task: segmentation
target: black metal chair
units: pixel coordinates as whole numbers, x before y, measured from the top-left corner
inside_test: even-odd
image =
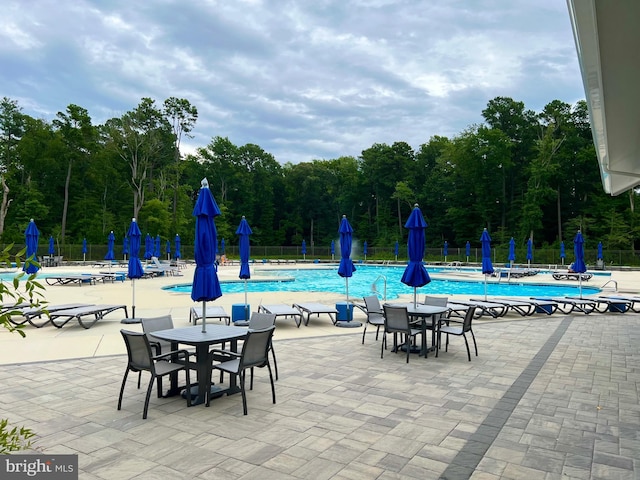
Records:
[[[411,342],[417,335],[422,333],[421,329],[417,329],[411,328],[410,320],[407,308],[404,306],[383,305],[384,317],[384,330],[381,349],[381,358],[383,358],[383,353],[386,347],[386,335],[393,332],[394,344],[394,350],[397,354],[399,348],[397,335],[400,334],[404,336],[404,345],[407,353],[406,362],[409,363],[409,356],[411,352]]]
[[[120,330],[126,345],[128,357],[127,367],[123,379],[120,392],[117,409],[121,409],[123,394],[129,371],[136,372],[148,371],[151,375],[146,394],[143,412],[143,419],[147,418],[148,407],[150,396],[154,381],[157,381],[158,398],[162,397],[162,390],[161,377],[184,369],[186,377],[186,390],[190,391],[189,361],[188,363],[189,352],[185,350],[170,351],[159,355],[153,355],[150,343],[146,334],[144,333]],[[174,363],[168,360],[173,356],[182,357],[184,363]],[[191,397],[187,394],[187,404],[191,407]]]
[[[476,307],[471,306],[467,311],[462,323],[453,319],[448,319],[450,323],[447,325],[440,326],[438,333],[438,346],[440,346],[440,337],[443,333],[447,335],[445,347],[445,351],[448,351],[449,335],[462,336],[464,338],[468,356],[468,360],[471,361],[471,358],[469,344],[465,333],[470,333],[473,339],[475,351],[475,355],[478,356],[477,346],[475,336],[472,329],[472,322]],[[436,351],[436,355],[439,349]]]
[[[364,329],[362,339],[362,344],[364,344],[365,336],[368,323],[376,327],[376,340],[378,340],[379,331],[381,327],[384,327],[384,313],[377,296],[373,295],[369,296],[363,297],[365,304],[367,319],[366,323],[364,325]]]
[[[247,407],[245,383],[246,371],[247,369],[251,370],[255,367],[268,367],[272,393],[272,400],[275,405],[276,401],[275,388],[271,367],[269,361],[269,348],[275,327],[275,325],[263,330],[255,330],[249,329],[246,337],[243,342],[241,353],[236,353],[223,350],[212,350],[209,355],[212,363],[217,360],[221,362],[212,365],[213,368],[239,377],[243,404],[243,409],[244,415],[247,415]],[[206,391],[206,405],[210,406],[210,392]]]

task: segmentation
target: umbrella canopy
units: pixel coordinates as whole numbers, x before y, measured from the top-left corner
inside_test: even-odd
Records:
[[[174,242],[175,244],[175,252],[174,254],[176,259],[180,258],[181,256],[181,240],[179,235],[177,234],[176,234]]]
[[[485,301],[487,298],[487,276],[493,273],[494,271],[491,260],[491,239],[488,232],[485,227],[480,238],[482,249],[482,272],[485,276]]]
[[[170,240],[167,239],[166,244],[165,250],[168,257],[169,258],[170,258],[171,250],[171,245]]]
[[[55,253],[55,247],[54,240],[53,236],[50,236],[49,241],[49,249],[48,251],[49,255],[54,255]]]
[[[365,260],[368,253],[368,245],[366,240],[363,245],[363,255],[365,256]]]
[[[108,245],[107,252],[104,258],[106,260],[115,260],[114,248],[115,238],[113,231],[111,231],[108,236]]]
[[[580,230],[579,229],[574,239],[574,250],[575,260],[572,268],[574,272],[578,273],[579,278],[580,298],[582,298],[582,276],[581,274],[587,271],[586,265],[584,261],[584,240]]]
[[[153,240],[148,232],[145,238],[145,248],[143,258],[146,260],[150,260],[153,255],[153,251],[154,249]]]
[[[156,237],[155,241],[154,250],[154,255],[156,258],[160,258],[161,252],[161,238],[159,234]]]
[[[562,263],[564,266],[564,260],[566,256],[565,251],[565,246],[564,242],[561,242],[560,245],[560,258],[562,259]]]
[[[448,255],[448,243],[449,242],[445,241],[443,247],[443,256],[444,256],[446,260],[446,258]]]
[[[206,333],[206,302],[214,300],[222,296],[220,285],[215,267],[217,239],[217,232],[214,220],[221,212],[213,196],[210,191],[208,182],[205,177],[201,183],[201,188],[193,212],[196,218],[195,237],[195,258],[196,264],[191,293],[192,301],[203,302],[202,321],[202,331]]]
[[[333,240],[332,239],[330,248],[332,257],[332,259],[335,254],[335,241]]]
[[[82,253],[84,254],[88,253],[87,247],[87,243],[86,238],[83,238],[82,245]]]
[[[37,253],[39,236],[39,232],[33,219],[31,219],[25,231],[26,259],[27,263],[23,264],[23,270],[28,274],[34,274],[39,270],[39,266],[37,264]],[[34,262],[36,263],[29,263]]]
[[[221,246],[220,251],[222,255],[224,255],[226,250],[226,243],[224,238],[222,238],[221,242]]]
[[[409,229],[408,240],[408,250],[409,262],[400,281],[409,286],[414,287],[414,306],[417,302],[417,288],[428,284],[431,280],[427,271],[423,264],[423,259],[425,248],[425,231],[427,224],[417,204],[416,203],[404,227]]]
[[[471,248],[469,240],[468,242],[467,240],[465,248],[467,260],[470,255],[470,248]]]
[[[253,233],[244,215],[241,220],[241,221],[235,233],[239,236],[239,242],[240,264],[241,262],[239,277],[241,279],[250,279],[250,274],[249,262],[250,256],[250,247],[249,236]]]
[[[509,242],[509,247],[508,260],[512,265],[516,258],[515,253],[515,241],[513,237],[512,236]]]
[[[603,258],[603,247],[602,242],[599,242],[597,246],[597,258],[598,260],[602,260]]]
[[[396,240],[394,247],[394,252],[396,261],[399,253],[399,244]]]
[[[143,276],[144,272],[142,265],[139,258],[139,250],[141,242],[141,232],[134,217],[133,217],[127,233],[127,238],[129,238],[130,254],[129,258],[127,275],[132,281],[132,318],[135,318],[135,279],[141,278]]]
[[[509,257],[508,259],[511,264],[516,261],[516,241],[515,241],[512,236],[510,241],[509,239]]]
[[[531,239],[530,238],[527,242],[527,251],[526,258],[528,262],[529,264],[533,258],[533,243]]]
[[[129,240],[127,236],[126,236],[124,237],[123,238],[123,242],[122,251],[123,255],[128,255],[129,253]]]
[[[341,258],[338,270],[338,274],[345,279],[346,291],[347,315],[350,315],[349,302],[348,277],[351,277],[356,269],[351,258],[352,238],[353,230],[345,215],[343,215],[339,229],[340,240]],[[350,316],[346,317],[350,320]]]
[[[303,255],[303,257],[306,256],[307,251],[306,246],[306,242],[303,238],[301,246],[301,252]]]
[[[247,279],[251,278],[249,265],[250,255],[250,245],[249,236],[253,233],[244,215],[242,216],[241,221],[235,233],[239,236],[240,271],[239,274],[239,278],[245,280],[245,320],[249,318],[248,310],[247,289]]]

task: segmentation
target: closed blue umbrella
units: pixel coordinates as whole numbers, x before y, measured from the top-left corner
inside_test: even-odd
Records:
[[[195,239],[195,255],[196,267],[193,280],[191,295],[192,300],[196,302],[202,302],[202,332],[206,333],[206,302],[214,300],[222,296],[220,285],[215,267],[217,240],[217,232],[214,220],[221,212],[213,196],[210,191],[208,182],[205,177],[201,183],[201,188],[193,212],[196,218]]]
[[[107,252],[104,258],[106,260],[107,260],[111,261],[115,259],[114,248],[115,237],[113,231],[111,231],[108,236],[108,245]]]
[[[250,255],[250,245],[249,236],[253,233],[244,215],[242,216],[241,221],[235,233],[239,236],[240,271],[239,274],[239,278],[244,280],[245,291],[244,289],[245,297],[245,320],[249,319],[247,291],[247,279],[251,278],[249,265]]]
[[[579,229],[574,239],[574,250],[575,260],[573,264],[573,271],[579,274],[578,276],[579,278],[580,298],[582,298],[582,276],[581,274],[587,271],[586,265],[584,261],[584,240],[580,230]]]
[[[468,240],[466,243],[465,250],[466,254],[467,262],[469,262],[470,252],[470,243]]]
[[[220,248],[221,255],[224,255],[226,251],[226,243],[224,238],[222,238],[221,243],[221,250]]]
[[[159,234],[156,237],[155,241],[154,250],[154,256],[159,259],[161,254],[161,238]]]
[[[171,244],[169,240],[167,238],[166,244],[166,248],[167,260],[170,260],[171,248]]]
[[[346,291],[346,299],[348,320],[351,320],[350,315],[349,297],[348,280],[356,269],[351,258],[352,238],[353,230],[345,215],[343,215],[339,229],[340,240],[341,258],[338,270],[338,274],[345,279]]]
[[[485,227],[480,238],[482,249],[482,273],[484,274],[485,298],[485,302],[487,298],[487,275],[491,275],[494,271],[491,260],[491,239],[488,232]]]
[[[174,242],[175,246],[175,252],[174,254],[176,259],[182,258],[181,257],[181,240],[179,234],[176,234]]]
[[[141,243],[141,237],[142,235],[135,218],[133,217],[126,236],[129,238],[130,254],[129,258],[127,276],[132,280],[132,318],[136,318],[135,315],[135,280],[142,277],[144,273],[142,265],[139,258],[139,251]]]
[[[531,261],[533,258],[533,243],[531,239],[528,239],[527,244],[527,251],[526,258],[528,262],[529,267],[530,265]]]
[[[53,236],[50,236],[49,241],[49,247],[48,251],[49,255],[55,255],[55,247],[54,240]]]
[[[395,259],[397,262],[398,258],[399,250],[399,245],[398,241],[396,241],[394,247],[394,251]]]
[[[408,250],[409,262],[400,281],[409,286],[414,287],[414,306],[417,306],[417,288],[428,284],[431,280],[427,271],[423,264],[423,259],[425,248],[425,231],[427,224],[417,204],[416,203],[404,227],[409,229],[408,240]]]
[[[443,247],[443,253],[445,263],[447,261],[448,251],[448,243],[449,242],[445,241]]]
[[[597,259],[599,260],[603,260],[603,247],[602,242],[599,242],[597,246]]]
[[[146,260],[150,260],[153,255],[154,246],[153,241],[149,233],[147,233],[145,239],[145,248],[143,258]]]
[[[335,252],[335,242],[336,241],[332,240],[330,249],[331,249],[332,260],[334,260]]]
[[[86,238],[83,238],[82,245],[83,262],[87,261],[86,260],[86,253],[88,252],[87,247],[87,243]]]
[[[127,236],[124,236],[123,239],[122,254],[123,252],[123,260],[126,260],[129,253],[129,240]]]
[[[28,274],[34,274],[40,269],[38,262],[37,255],[39,235],[39,232],[33,219],[31,219],[25,231],[26,257],[25,262],[23,265],[23,270]]]
[[[368,245],[366,240],[363,245],[363,253],[365,261],[366,261],[366,259],[368,251]]]
[[[565,246],[564,242],[561,242],[560,245],[560,256],[562,263],[563,266],[564,264],[564,260],[566,256],[565,251]]]
[[[301,246],[301,252],[303,255],[303,259],[306,260],[306,255],[307,251],[306,246],[306,242],[303,238]]]
[[[510,263],[511,268],[516,258],[515,253],[515,241],[513,237],[512,236],[509,242],[509,247],[508,260]]]

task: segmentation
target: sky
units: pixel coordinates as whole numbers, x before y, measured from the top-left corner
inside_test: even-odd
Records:
[[[436,135],[452,137],[483,121],[481,113],[489,101],[501,95],[524,103],[526,108],[538,112],[553,99],[572,104],[585,97],[566,1],[560,0],[145,0],[4,0],[0,22],[0,96],[17,101],[23,113],[50,121],[72,103],[86,109],[96,125],[134,109],[144,96],[154,99],[159,108],[168,97],[186,98],[199,113],[191,138],[182,139],[183,154],[208,145],[215,136],[226,137],[235,145],[256,144],[284,164],[359,155],[375,143],[407,142],[414,150]]]

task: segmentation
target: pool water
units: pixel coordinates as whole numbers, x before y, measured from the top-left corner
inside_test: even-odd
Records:
[[[247,283],[247,292],[252,293],[285,292],[328,292],[346,295],[346,280],[338,275],[337,266],[314,269],[302,269],[262,270],[258,273],[252,272],[252,277]],[[384,297],[385,283],[386,278],[386,299],[393,299],[402,294],[413,294],[414,289],[400,282],[405,267],[355,265],[357,269],[348,281],[349,298],[361,298],[375,292]],[[549,285],[539,283],[519,283],[512,281],[508,283],[497,283],[497,278],[490,278],[487,284],[487,295],[496,296],[520,296],[524,297],[545,296],[569,296],[580,295],[579,286]],[[419,295],[454,295],[485,296],[485,282],[479,281],[432,278],[431,282],[417,290]],[[221,281],[222,294],[241,293],[245,292],[245,283],[240,281],[228,282]],[[191,293],[191,283],[162,288],[177,293]],[[583,283],[582,294],[593,294],[599,292],[598,288],[588,286]],[[271,278],[279,278],[279,281],[264,281],[264,274]],[[436,269],[429,269],[430,273],[435,273]]]

